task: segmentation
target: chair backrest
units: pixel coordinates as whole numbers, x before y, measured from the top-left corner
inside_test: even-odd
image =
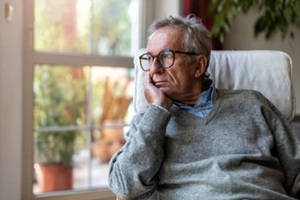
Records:
[[[220,89],[251,89],[259,91],[269,99],[281,112],[290,122],[293,118],[295,113],[295,102],[292,84],[292,62],[290,57],[285,53],[280,51],[258,50],[252,50],[250,51],[212,51],[208,72],[216,87]],[[135,111],[138,111],[144,108],[148,104],[144,96],[143,88],[143,84],[146,73],[141,69],[138,56],[145,52],[145,49],[140,49],[134,59],[135,71],[135,85],[134,100],[133,100]]]

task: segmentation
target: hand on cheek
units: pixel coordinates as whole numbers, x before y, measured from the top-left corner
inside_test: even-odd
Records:
[[[151,77],[148,73],[144,83],[144,94],[146,98],[149,103],[153,103],[157,105],[161,106],[169,110],[171,108],[172,104],[172,100],[169,98],[160,90],[154,85]]]

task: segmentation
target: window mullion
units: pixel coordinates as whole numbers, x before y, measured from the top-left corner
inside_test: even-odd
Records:
[[[94,66],[108,66],[117,67],[132,68],[133,66],[133,57],[120,57],[106,56],[92,55],[72,54],[62,53],[42,52],[33,52],[33,63],[39,64],[60,65],[66,65],[87,66],[87,65]]]
[[[65,191],[59,192],[59,191],[38,195],[36,197],[37,200],[73,200],[92,199],[97,199],[102,200],[115,199],[115,195],[112,192],[112,191],[106,189],[100,190],[99,189],[93,190],[89,189],[91,190],[85,191]]]

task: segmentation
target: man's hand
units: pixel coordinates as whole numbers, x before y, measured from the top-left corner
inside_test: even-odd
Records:
[[[161,106],[168,110],[170,109],[173,103],[171,99],[168,97],[154,85],[151,77],[148,72],[147,77],[144,83],[144,94],[146,98],[149,103],[153,103],[157,105]]]

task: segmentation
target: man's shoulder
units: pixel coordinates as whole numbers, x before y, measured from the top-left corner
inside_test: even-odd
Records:
[[[236,90],[232,89],[231,90],[227,89],[216,89],[219,95],[220,93],[223,96],[234,96],[232,97],[239,96],[245,96],[249,97],[253,96],[254,97],[265,98],[263,94],[260,92],[256,90],[244,89],[240,89]]]
[[[245,89],[233,90],[218,89],[217,91],[219,97],[225,100],[239,101],[243,101],[244,103],[248,102],[250,103],[259,102],[263,104],[269,104],[269,100],[260,92],[256,90],[249,90]]]

